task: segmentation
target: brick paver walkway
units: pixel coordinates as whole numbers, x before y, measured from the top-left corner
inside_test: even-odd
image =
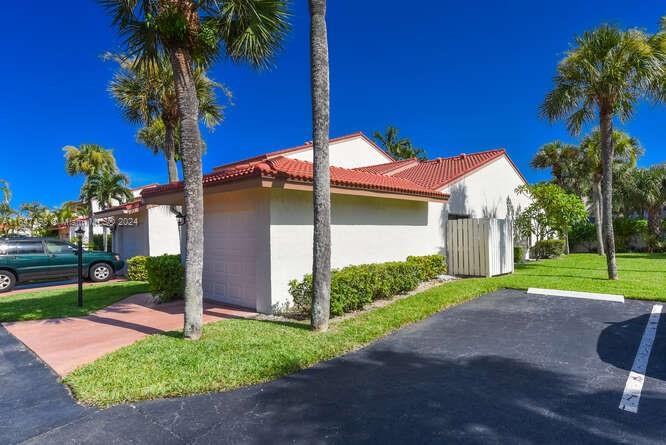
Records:
[[[155,304],[149,294],[138,294],[87,316],[53,319],[4,323],[4,327],[33,351],[57,373],[64,376],[78,367],[151,334],[182,329],[183,323],[183,300],[162,304]],[[207,300],[204,304],[204,324],[228,318],[252,318],[256,313],[247,310],[232,308]]]

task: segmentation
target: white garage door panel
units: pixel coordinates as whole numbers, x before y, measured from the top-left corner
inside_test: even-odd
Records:
[[[257,224],[254,209],[240,209],[234,210],[234,205],[210,206],[210,211],[206,212],[204,227],[205,245],[204,278],[203,285],[206,298],[218,300],[230,304],[255,309],[257,296],[256,281]]]

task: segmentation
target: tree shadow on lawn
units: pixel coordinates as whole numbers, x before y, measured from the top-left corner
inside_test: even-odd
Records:
[[[518,278],[523,277],[533,277],[542,279],[557,278],[572,278],[582,280],[586,280],[603,281],[610,282],[607,278],[594,277],[590,276],[585,276],[565,274],[550,274],[546,275],[542,274],[534,274],[522,273],[516,277]]]
[[[591,390],[588,379],[570,375],[567,370],[553,369],[498,355],[473,355],[451,358],[409,351],[407,347],[382,344],[329,361],[269,383],[233,391],[172,400],[151,401],[138,404],[138,409],[185,440],[264,443],[552,443],[582,443],[659,442],[666,439],[666,432],[661,422],[646,422],[644,417],[629,415],[617,409],[622,390]]]

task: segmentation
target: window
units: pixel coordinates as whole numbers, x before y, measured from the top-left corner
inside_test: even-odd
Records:
[[[43,246],[41,241],[29,241],[25,242],[16,242],[16,254],[22,255],[23,254],[44,254]]]
[[[46,244],[47,252],[50,254],[56,254],[75,253],[77,249],[72,245],[68,243],[64,242],[51,241],[47,241]]]
[[[15,243],[11,242],[4,241],[0,241],[0,255],[15,255],[16,253],[16,248]]]

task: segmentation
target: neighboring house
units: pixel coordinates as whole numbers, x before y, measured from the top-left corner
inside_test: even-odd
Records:
[[[100,223],[110,224],[112,236],[112,250],[120,255],[124,260],[136,256],[156,256],[166,254],[180,254],[180,230],[175,212],[167,205],[153,205],[145,204],[140,194],[145,188],[156,186],[153,185],[132,189],[135,199],[127,203],[100,210],[95,213],[95,220]]]
[[[449,203],[455,204],[455,217],[470,216],[505,216],[507,198],[516,203],[522,202],[515,196],[514,189],[525,181],[502,149],[484,154],[420,162],[415,160],[395,161],[361,133],[330,140],[332,221],[332,268],[338,268],[353,264],[403,260],[410,255],[446,254],[445,237]],[[302,146],[270,153],[214,168],[213,172],[204,176],[204,258],[203,285],[205,297],[267,313],[290,303],[289,280],[301,278],[312,270],[312,143],[307,143]],[[182,182],[144,188],[142,206],[182,205]]]

